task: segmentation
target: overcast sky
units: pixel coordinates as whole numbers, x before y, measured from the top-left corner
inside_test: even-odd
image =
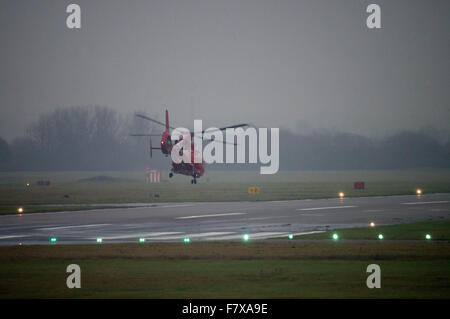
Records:
[[[450,1],[401,1],[237,0],[79,1],[34,1],[2,0],[0,4],[0,85],[0,136],[9,140],[25,134],[25,128],[43,112],[59,107],[78,105],[104,105],[119,111],[143,110],[162,116],[166,105],[175,125],[193,127],[193,119],[203,119],[205,126],[217,126],[239,122],[250,122],[261,127],[281,127],[304,133],[312,128],[323,128],[356,133],[368,136],[381,136],[401,130],[426,128],[449,129],[450,123]],[[381,4],[382,30],[369,30],[366,26],[366,6],[371,3]],[[77,2],[81,7],[81,30],[69,30],[66,26],[66,5]]]

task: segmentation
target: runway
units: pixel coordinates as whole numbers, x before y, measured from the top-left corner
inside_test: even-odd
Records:
[[[56,238],[56,244],[95,243],[97,238],[102,238],[102,243],[138,242],[139,238],[145,238],[145,242],[182,242],[184,238],[189,237],[191,241],[242,240],[243,234],[248,234],[251,240],[260,240],[297,234],[323,231],[330,229],[367,226],[372,220],[378,225],[450,219],[450,194],[429,194],[420,196],[393,196],[280,201],[238,202],[201,202],[142,204],[136,208],[123,208],[51,213],[42,213],[0,216],[0,245],[14,245],[51,244],[50,238]]]

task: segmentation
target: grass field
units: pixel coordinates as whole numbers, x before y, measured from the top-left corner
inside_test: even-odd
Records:
[[[303,236],[293,240],[254,242],[159,243],[129,244],[26,246],[0,247],[0,298],[228,298],[450,298],[450,222],[443,221],[339,230],[340,241],[330,240],[332,232]],[[143,172],[40,172],[0,173],[0,214],[15,214],[18,206],[23,206],[26,213],[91,208],[86,206],[71,206],[96,203],[111,207],[110,203],[193,201],[277,200],[336,197],[341,190],[348,196],[363,196],[413,194],[418,187],[426,193],[450,192],[450,170],[397,170],[393,171],[283,172],[273,176],[264,176],[250,172],[236,172],[230,173],[211,171],[196,185],[191,185],[188,178],[179,176],[158,184],[145,184]],[[373,263],[380,264],[382,271],[382,289],[368,289],[366,285],[366,266]],[[82,272],[82,289],[67,289],[66,284],[66,266],[73,263],[80,265]],[[247,193],[247,186],[261,186],[261,195],[251,195]],[[359,180],[366,181],[366,190],[353,190],[353,182]],[[36,180],[51,180],[51,186],[36,186]],[[383,233],[385,241],[376,240],[377,233]],[[432,234],[432,241],[423,240],[426,233]],[[97,176],[107,176],[106,180]]]
[[[333,234],[337,234],[339,236],[339,240],[379,240],[377,235],[382,234],[383,236],[383,240],[424,240],[426,235],[429,234],[432,240],[443,240],[450,241],[450,221],[430,221],[426,222],[421,222],[405,224],[389,225],[370,227],[343,229],[313,234],[295,236],[296,239],[331,239]]]
[[[0,247],[0,298],[450,298],[450,243],[446,241],[337,241],[293,240],[289,241],[241,242],[220,242],[131,244],[26,246]],[[385,226],[391,227],[390,232],[402,237],[421,227],[428,228],[432,234],[442,232],[443,238],[448,238],[450,231],[448,222],[430,222],[407,225]],[[67,275],[64,269],[73,262],[81,267],[81,289],[68,289],[65,284]],[[367,266],[374,263],[381,266],[381,289],[370,289],[366,288]],[[354,233],[354,239],[364,239],[364,233]]]
[[[257,172],[228,172],[210,171],[198,181],[198,185],[191,185],[189,177],[177,176],[170,180],[165,175],[163,182],[158,184],[144,184],[144,172],[0,172],[0,213],[15,213],[18,206],[24,206],[26,212],[42,211],[42,208],[35,205],[63,204],[120,203],[141,203],[195,201],[226,201],[281,200],[336,197],[339,191],[343,191],[348,196],[396,195],[405,194],[414,194],[417,188],[421,188],[425,193],[450,192],[450,170],[397,170],[393,171],[346,171],[280,172],[273,176],[261,175]],[[366,190],[353,190],[353,181],[365,180]],[[247,191],[248,186],[261,186],[260,195],[249,195]],[[51,186],[36,186],[36,180],[50,180]],[[107,181],[96,178],[99,176],[107,176]],[[25,183],[31,183],[28,188]]]

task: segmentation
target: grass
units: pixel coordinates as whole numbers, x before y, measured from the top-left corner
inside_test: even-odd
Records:
[[[9,265],[9,277],[1,277],[0,298],[183,298],[312,298],[449,298],[449,277],[446,271],[450,265],[449,261],[419,261],[414,263],[398,261],[379,262],[383,272],[382,289],[369,290],[365,285],[366,275],[365,271],[369,262],[357,261],[284,261],[273,260],[251,261],[238,261],[234,260],[222,262],[197,260],[192,261],[168,262],[149,260],[134,261],[119,259],[94,261],[62,260],[46,265],[35,261],[25,264],[16,262]],[[65,285],[65,268],[72,263],[78,263],[82,270],[82,288],[69,290]]]
[[[215,242],[169,243],[25,246],[0,247],[0,298],[257,298],[450,298],[450,221],[440,221],[382,226],[339,230],[340,236],[356,241],[333,241],[329,239],[331,232],[297,237],[308,240],[249,242]],[[382,289],[368,289],[365,284],[367,266],[374,263],[380,265],[382,272]],[[68,275],[65,270],[69,264],[78,264],[82,271],[82,289],[69,289],[64,285]],[[380,230],[393,241],[360,241],[372,237]],[[432,241],[423,240],[422,235],[426,228],[434,236]],[[421,241],[409,241],[409,239],[422,239]],[[317,241],[309,239],[328,239]]]
[[[18,206],[23,206],[26,212],[42,211],[41,205],[105,204],[109,206],[114,203],[144,203],[202,201],[247,201],[270,200],[292,200],[296,199],[337,197],[338,192],[342,191],[349,197],[363,196],[415,194],[416,189],[421,188],[425,193],[450,192],[450,170],[397,170],[393,171],[349,171],[281,172],[273,176],[261,175],[257,172],[224,172],[212,171],[198,181],[198,185],[191,185],[187,176],[177,176],[169,180],[166,175],[164,182],[157,184],[144,184],[144,173],[136,172],[16,172],[0,173],[0,214],[14,213]],[[90,182],[85,179],[101,175],[111,177],[111,182]],[[353,181],[362,180],[366,183],[366,190],[353,190]],[[249,195],[246,188],[256,185],[261,187],[261,193],[257,195]],[[52,181],[50,186],[36,186],[35,181],[40,179]],[[28,188],[25,183],[31,183]]]
[[[193,243],[188,245],[177,243],[137,244],[28,246],[0,247],[0,298],[450,298],[450,244],[446,242],[317,242],[293,241],[289,242],[260,242],[254,243],[224,242]],[[365,285],[367,264],[378,263],[382,270],[382,289],[368,289]],[[65,285],[67,264],[77,263],[81,268],[81,289],[68,289]]]
[[[373,239],[380,231],[388,239],[416,239],[422,241],[329,241],[331,232],[300,237],[306,239],[329,239],[324,241],[288,241],[242,242],[169,243],[24,246],[0,247],[0,298],[253,298],[450,298],[450,264],[449,221],[365,228],[338,230],[342,239]],[[190,185],[187,178],[180,177],[158,184],[143,184],[143,174],[134,172],[64,172],[0,173],[0,213],[15,213],[19,205],[24,207],[25,213],[41,211],[79,209],[70,204],[194,201],[278,200],[335,197],[340,190],[348,196],[361,196],[414,194],[416,188],[422,188],[425,194],[435,192],[450,192],[450,170],[400,171],[287,172],[283,172],[274,176],[262,176],[248,172],[211,172],[196,185]],[[382,270],[382,289],[368,289],[365,284],[367,264],[378,263]],[[68,289],[65,285],[67,264],[79,264],[82,271],[82,289]],[[80,182],[81,179],[99,175],[113,176],[117,180],[110,182]],[[367,190],[361,191],[351,189],[355,180],[365,180]],[[248,195],[247,186],[261,185],[261,195]],[[37,187],[33,182],[38,179],[51,180],[51,187]],[[421,240],[427,231],[434,237],[432,241]],[[61,207],[47,206],[61,203]]]
[[[295,239],[331,239],[333,234],[338,234],[339,239],[352,240],[378,240],[378,234],[383,234],[383,240],[424,240],[427,233],[431,235],[432,240],[450,240],[450,221],[429,221],[427,222],[422,222],[403,224],[369,227],[342,229],[328,231],[321,233],[294,236]]]

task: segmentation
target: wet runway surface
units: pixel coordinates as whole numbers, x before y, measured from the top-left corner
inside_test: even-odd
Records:
[[[56,238],[57,243],[96,243],[96,238],[102,238],[102,243],[137,242],[144,237],[146,242],[179,242],[188,237],[193,241],[230,240],[241,240],[244,234],[248,234],[251,240],[258,240],[337,228],[368,226],[369,222],[373,221],[378,225],[450,219],[450,194],[428,194],[420,196],[411,195],[405,196],[395,196],[279,201],[241,202],[203,202],[144,204],[136,208],[103,209],[86,211],[8,215],[0,216],[0,245],[35,244],[50,244],[50,238]]]

